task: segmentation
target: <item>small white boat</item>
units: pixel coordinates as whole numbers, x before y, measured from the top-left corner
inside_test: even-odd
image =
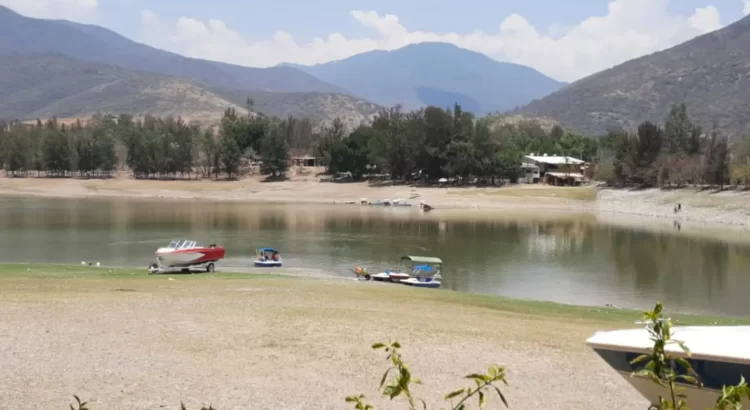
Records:
[[[441,278],[440,269],[442,265],[442,259],[431,257],[409,256],[403,256],[399,268],[391,270],[389,269],[379,273],[365,276],[366,269],[359,267],[354,270],[358,278],[364,277],[368,280],[396,283],[418,287],[437,288],[441,286]],[[411,273],[406,272],[411,271]]]
[[[672,339],[682,341],[691,353],[690,357],[675,344],[668,345],[665,350],[672,356],[687,359],[703,385],[702,389],[692,384],[679,383],[680,393],[685,395],[684,401],[692,409],[714,408],[723,386],[738,385],[742,375],[750,376],[750,326],[696,326],[692,327],[672,327]],[[646,363],[630,364],[634,359],[643,354],[651,354],[654,344],[646,328],[597,332],[585,342],[611,367],[624,378],[644,397],[652,404],[659,404],[659,396],[668,397],[668,391],[647,378],[639,377],[630,377],[632,373],[641,369]],[[746,397],[742,402],[744,406],[750,405]]]
[[[376,281],[391,282],[398,282],[404,279],[407,279],[411,277],[411,275],[407,273],[395,271],[387,270],[386,271],[371,275],[371,279]]]
[[[409,279],[401,280],[400,283],[408,286],[426,288],[440,288],[442,284],[439,277],[435,278],[436,277],[428,278],[418,278],[414,277]]]
[[[278,251],[272,248],[262,248],[257,251],[258,257],[253,264],[257,267],[282,267],[282,261]]]
[[[438,263],[432,260],[431,264],[425,264],[413,266],[413,273],[410,278],[401,280],[400,283],[409,286],[427,288],[440,288],[442,284],[441,279],[440,266],[442,262]],[[433,259],[440,260],[436,258],[411,257],[424,260],[429,259]]]
[[[411,205],[404,199],[396,199],[392,201],[392,206],[397,207],[410,207]]]

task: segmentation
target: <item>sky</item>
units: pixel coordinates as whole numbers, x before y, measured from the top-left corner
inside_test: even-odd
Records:
[[[31,17],[64,19],[106,27],[137,41],[188,56],[256,67],[266,67],[288,62],[308,65],[329,62],[372,50],[390,50],[425,41],[444,41],[485,54],[499,61],[524,64],[560,81],[573,81],[634,58],[667,48],[730,24],[750,13],[750,0],[386,0],[277,0],[273,1],[237,0],[0,0],[0,4]]]

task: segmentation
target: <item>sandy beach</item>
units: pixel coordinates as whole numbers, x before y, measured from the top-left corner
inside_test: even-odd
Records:
[[[606,189],[594,187],[558,187],[543,185],[522,185],[494,188],[452,187],[417,187],[406,185],[392,185],[376,186],[366,183],[342,183],[324,182],[310,172],[297,170],[289,180],[278,182],[264,182],[261,177],[250,177],[237,181],[186,180],[166,181],[135,180],[123,176],[108,180],[26,178],[22,179],[0,178],[0,196],[31,196],[61,198],[115,198],[175,200],[179,199],[309,204],[343,204],[365,198],[371,200],[404,198],[416,205],[420,201],[425,201],[440,210],[463,210],[493,212],[525,211],[538,210],[568,212],[585,212],[610,217],[614,215],[646,217],[663,222],[683,222],[739,228],[750,227],[750,192],[729,190],[718,193],[687,188],[676,190],[648,189],[644,190]],[[683,209],[675,214],[674,208],[679,202]]]
[[[647,406],[639,394],[584,345],[585,339],[598,330],[632,325],[631,313],[586,310],[476,296],[446,291],[436,292],[368,282],[257,277],[238,274],[146,276],[142,270],[122,273],[78,267],[60,268],[33,265],[28,268],[0,266],[0,358],[0,392],[3,408],[66,409],[74,393],[91,402],[92,410],[177,408],[182,400],[192,410],[211,403],[218,409],[351,409],[343,400],[347,395],[363,393],[378,408],[404,408],[403,404],[389,402],[377,395],[377,385],[388,364],[381,353],[370,350],[372,342],[397,340],[404,345],[404,356],[414,375],[424,380],[414,393],[434,408],[444,407],[443,394],[468,383],[462,377],[493,364],[506,366],[510,386],[503,388],[513,409],[601,410],[601,397],[607,397],[607,409],[640,410]],[[495,396],[490,398],[488,409],[504,408]]]

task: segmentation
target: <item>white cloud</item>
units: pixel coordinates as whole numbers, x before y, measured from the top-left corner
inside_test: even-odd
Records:
[[[96,0],[0,0],[0,5],[6,6],[23,15],[30,17],[56,19],[63,19],[81,22],[89,22],[94,19],[98,5]]]
[[[746,15],[750,14],[750,0],[744,0],[744,4],[743,13]]]
[[[697,9],[692,16],[674,15],[667,7],[670,0],[610,0],[607,15],[590,17],[573,26],[567,27],[554,26],[549,32],[541,32],[518,14],[507,16],[499,25],[497,32],[443,33],[412,31],[402,25],[396,15],[381,15],[374,11],[351,11],[352,17],[375,33],[371,38],[348,38],[336,32],[303,44],[298,42],[286,31],[278,31],[271,38],[256,40],[243,37],[220,20],[210,19],[203,21],[183,16],[174,22],[165,22],[152,12],[144,11],[142,40],[148,44],[190,56],[251,66],[265,67],[284,62],[314,64],[345,58],[359,53],[376,49],[391,50],[410,44],[428,41],[443,41],[483,53],[499,60],[527,65],[560,80],[571,81],[637,57],[666,48],[721,27],[719,10],[711,5]]]
[[[714,6],[709,6],[696,9],[695,13],[690,18],[690,22],[693,28],[705,33],[717,30],[721,28],[720,15],[719,10]]]

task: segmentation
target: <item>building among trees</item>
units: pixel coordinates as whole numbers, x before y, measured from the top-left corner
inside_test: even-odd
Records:
[[[542,155],[535,155],[533,153],[524,157],[528,164],[538,167],[538,176],[534,182],[543,182],[552,185],[579,185],[584,179],[584,173],[585,161],[569,156],[548,156],[546,153]]]

